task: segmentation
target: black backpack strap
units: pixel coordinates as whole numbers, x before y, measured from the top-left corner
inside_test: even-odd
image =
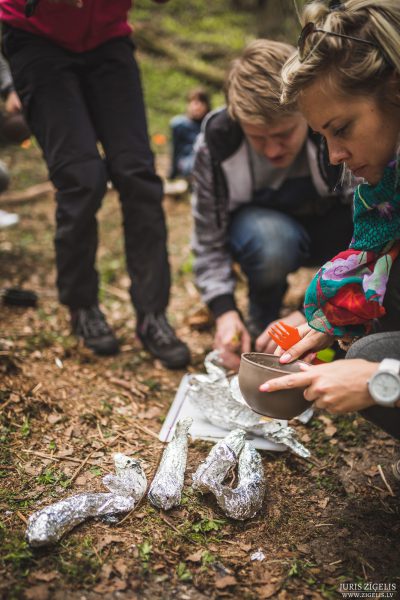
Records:
[[[220,229],[222,225],[222,214],[226,207],[228,199],[228,187],[224,173],[221,164],[228,158],[239,148],[242,142],[244,135],[238,123],[232,120],[229,116],[226,108],[221,110],[216,111],[209,116],[205,125],[204,134],[206,143],[210,154],[214,186],[214,191],[216,203],[216,213],[217,225]]]

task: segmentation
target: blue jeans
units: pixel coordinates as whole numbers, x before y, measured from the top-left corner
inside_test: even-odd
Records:
[[[318,266],[348,246],[352,233],[351,207],[337,203],[326,215],[296,218],[274,210],[253,205],[245,206],[232,214],[228,232],[231,253],[247,277],[249,288],[249,317],[253,324],[261,331],[272,321],[278,318],[282,301],[287,285],[286,280],[288,274],[296,270],[301,266],[312,265]]]

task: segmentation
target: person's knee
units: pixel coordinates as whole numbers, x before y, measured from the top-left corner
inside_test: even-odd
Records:
[[[72,224],[74,231],[84,229],[89,221],[93,220],[94,216],[101,205],[102,199],[106,192],[107,186],[107,171],[103,161],[99,158],[94,160],[81,161],[77,163],[70,164],[61,169],[52,179],[57,191],[57,221],[59,226],[64,225]]]
[[[350,359],[359,358],[373,362],[379,362],[385,358],[392,358],[399,359],[400,347],[400,332],[384,332],[366,336],[353,343],[346,355],[346,359]]]
[[[302,243],[301,234],[292,222],[283,215],[272,216],[268,218],[262,211],[249,211],[239,216],[232,225],[230,232],[230,241],[233,254],[252,284],[259,288],[267,288],[282,284],[286,279],[287,274],[297,269],[301,262],[301,247]]]
[[[111,180],[118,191],[124,195],[134,191],[138,196],[146,190],[148,185],[155,182],[161,186],[159,178],[155,172],[153,155],[145,146],[142,152],[136,152],[133,154],[126,152],[122,152],[107,163]]]

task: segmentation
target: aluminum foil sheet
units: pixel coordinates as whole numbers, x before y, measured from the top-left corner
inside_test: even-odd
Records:
[[[184,476],[186,467],[188,447],[188,432],[193,420],[189,417],[181,420],[177,423],[173,437],[165,449],[158,469],[150,487],[148,498],[153,505],[164,510],[168,510],[180,504],[182,491],[184,483]]]
[[[243,520],[251,518],[261,509],[264,497],[266,485],[264,475],[264,471],[260,454],[249,442],[245,442],[239,457],[238,466],[238,483],[237,487],[232,489],[217,482],[209,488],[215,496],[218,504],[227,516],[233,519],[239,520]]]
[[[214,489],[215,485],[222,484],[228,473],[231,468],[235,467],[240,453],[245,442],[246,432],[240,429],[236,429],[223,439],[214,445],[206,459],[197,469],[192,477],[193,481],[193,488],[199,491],[204,492]]]
[[[145,493],[147,485],[146,477],[139,461],[118,453],[114,455],[116,475],[108,475],[103,478],[104,485],[109,489],[111,493],[84,493],[72,496],[42,509],[30,516],[26,533],[29,544],[33,546],[41,546],[54,543],[60,540],[63,535],[90,517],[99,517],[112,514],[128,512],[132,510]]]
[[[206,356],[205,362],[206,374],[193,375],[189,381],[188,392],[189,400],[201,409],[208,422],[225,429],[234,429],[239,428],[253,434],[264,437],[271,441],[284,444],[299,456],[306,458],[310,456],[309,450],[296,439],[296,431],[291,427],[285,426],[278,420],[265,421],[248,407],[241,394],[236,376],[229,380],[224,369],[219,363],[219,356],[217,351],[213,351]]]

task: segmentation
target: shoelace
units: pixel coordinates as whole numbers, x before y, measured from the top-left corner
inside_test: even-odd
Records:
[[[160,315],[148,314],[144,319],[142,327],[144,331],[149,330],[149,332],[154,338],[154,339],[158,344],[166,346],[173,344],[177,342],[177,338],[173,330],[167,321],[165,315]]]
[[[79,316],[79,323],[82,329],[83,333],[86,337],[99,337],[105,335],[109,335],[111,331],[105,320],[104,315],[98,307],[91,307],[87,309],[81,309]]]

